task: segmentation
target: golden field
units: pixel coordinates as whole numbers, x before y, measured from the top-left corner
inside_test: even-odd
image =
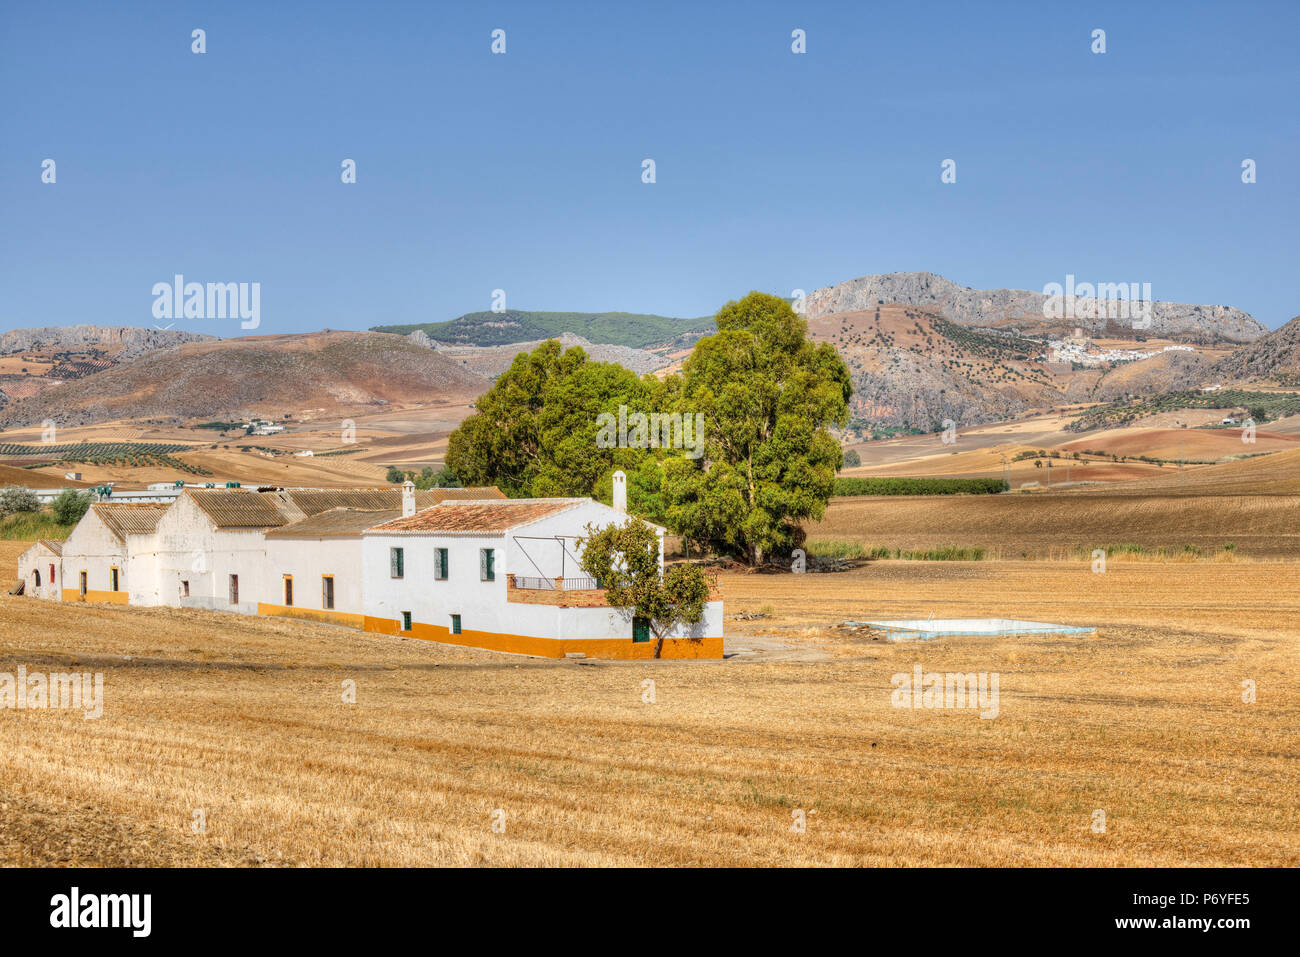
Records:
[[[1294,865],[1300,857],[1296,653],[1300,630],[1300,566],[1290,563],[1115,564],[1100,576],[1083,562],[878,562],[836,575],[723,574],[730,658],[716,662],[586,662],[527,659],[303,623],[184,610],[87,607],[0,595],[0,670],[103,671],[105,715],[96,721],[62,711],[0,711],[0,864],[340,865]],[[839,625],[844,619],[930,615],[1009,616],[1100,626],[1096,636],[957,639],[891,645]],[[920,664],[928,671],[998,672],[1001,713],[990,721],[969,710],[908,710],[890,706],[891,676]],[[1241,701],[1245,679],[1257,682],[1258,701]],[[342,702],[343,682],[356,682],[356,704]],[[1098,808],[1106,812],[1106,833],[1089,829]],[[21,543],[0,543],[7,568]],[[791,831],[796,811],[806,812],[806,833]],[[201,808],[207,833],[190,830]],[[731,621],[741,611],[769,617]]]

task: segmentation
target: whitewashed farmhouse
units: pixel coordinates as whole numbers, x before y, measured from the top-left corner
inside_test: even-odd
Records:
[[[19,563],[26,593],[61,600],[186,607],[307,619],[377,632],[533,655],[650,658],[654,647],[648,625],[628,610],[608,606],[602,589],[581,571],[579,541],[587,528],[628,522],[623,475],[615,474],[615,508],[584,498],[507,499],[497,488],[416,490],[409,481],[402,489],[186,489],[170,504],[93,504],[65,543],[39,542],[24,553]],[[721,658],[724,608],[715,589],[698,624],[677,629],[665,639],[662,657]],[[663,565],[663,529],[655,526],[659,539],[659,565]]]

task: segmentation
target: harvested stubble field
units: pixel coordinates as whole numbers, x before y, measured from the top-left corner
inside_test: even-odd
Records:
[[[1097,576],[1080,563],[879,563],[834,575],[722,575],[728,613],[768,613],[756,621],[728,621],[729,660],[719,662],[553,663],[308,624],[190,611],[76,606],[0,595],[0,669],[104,671],[105,711],[98,721],[61,711],[0,711],[0,864],[613,865],[1294,865],[1297,861],[1297,657],[1300,611],[1296,564],[1118,565]],[[1014,616],[1102,626],[1095,637],[950,639],[890,645],[836,625],[844,618],[925,616]],[[920,664],[926,671],[999,672],[1000,715],[985,721],[973,710],[907,710],[890,706],[891,676]],[[1258,683],[1257,703],[1240,700],[1246,678]],[[1090,831],[1096,809],[1106,810],[1106,834]],[[341,701],[343,681],[356,681],[356,704]],[[791,832],[796,810],[807,811],[807,833]],[[198,808],[206,815],[206,834],[190,831]]]
[[[1193,494],[1094,492],[1080,490],[1029,495],[871,496],[833,498],[822,521],[808,526],[810,540],[832,540],[913,549],[950,545],[984,548],[991,558],[1055,558],[1120,543],[1179,549],[1190,544],[1211,555],[1231,543],[1238,557],[1293,561],[1300,560],[1300,494]]]

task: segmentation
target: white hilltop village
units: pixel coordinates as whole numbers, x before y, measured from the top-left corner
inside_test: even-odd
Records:
[[[1045,361],[1054,362],[1075,363],[1087,367],[1095,367],[1113,363],[1143,360],[1167,352],[1177,351],[1196,352],[1192,346],[1182,345],[1167,345],[1161,348],[1147,351],[1115,348],[1102,348],[1086,336],[1081,328],[1076,327],[1072,335],[1058,340],[1048,340]]]

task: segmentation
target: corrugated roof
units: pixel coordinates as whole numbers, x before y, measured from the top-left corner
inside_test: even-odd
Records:
[[[267,532],[266,538],[306,538],[359,536],[361,532],[401,516],[401,509],[362,509],[334,508]]]
[[[283,496],[305,516],[312,516],[334,508],[343,508],[373,510],[401,508],[402,490],[399,486],[382,488],[345,488],[331,489],[293,488],[283,489]],[[495,487],[478,488],[414,490],[416,510],[430,507],[442,501],[452,499],[505,499],[505,494]]]
[[[273,498],[254,491],[243,489],[192,489],[185,492],[218,528],[261,528],[278,527],[286,523],[288,519],[277,506]]]
[[[551,499],[485,500],[459,500],[447,501],[407,517],[402,517],[375,527],[375,532],[501,532],[580,505],[592,500],[579,498],[557,498]]]
[[[479,500],[506,500],[507,496],[497,487],[493,486],[486,487],[446,488],[437,488],[429,490],[437,502],[452,500],[466,500],[470,499]]]
[[[122,539],[128,534],[151,534],[168,506],[163,503],[98,503],[91,506],[97,515],[117,538]]]

